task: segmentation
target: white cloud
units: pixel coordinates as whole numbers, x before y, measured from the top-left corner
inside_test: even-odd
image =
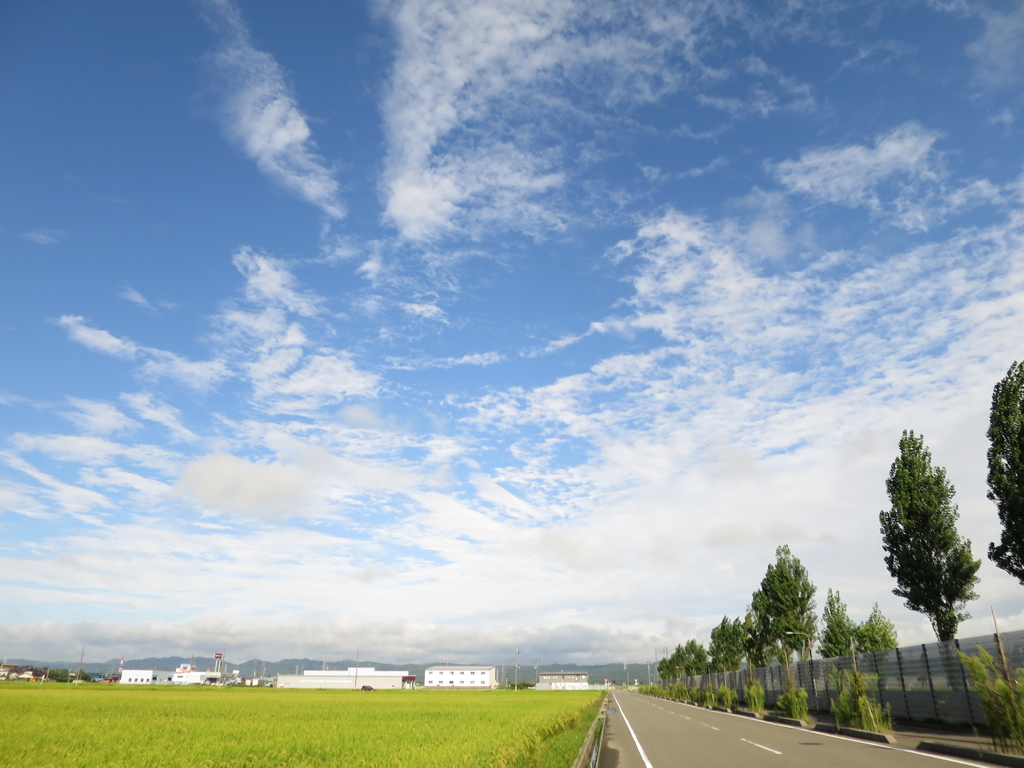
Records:
[[[65,514],[89,525],[104,526],[104,520],[93,512],[113,508],[113,503],[103,494],[67,483],[39,469],[27,461],[11,453],[3,452],[0,456],[0,461],[37,481],[39,488],[32,494],[45,500],[48,509],[57,508]],[[12,510],[32,516],[41,516],[19,507]]]
[[[409,314],[423,319],[432,320],[447,324],[444,310],[439,307],[435,304],[409,302],[401,304],[402,309]]]
[[[398,0],[378,4],[393,26],[399,44],[396,60],[382,106],[388,137],[388,152],[381,184],[388,219],[406,239],[425,241],[454,233],[478,237],[485,231],[514,229],[538,238],[565,228],[568,216],[559,194],[571,182],[566,158],[580,155],[580,136],[609,118],[625,120],[628,106],[653,102],[712,72],[701,62],[701,49],[733,15],[745,22],[742,12],[722,6],[651,4],[623,9],[615,3],[525,0],[495,2]],[[766,69],[782,97],[764,93],[763,99],[782,100],[784,108],[805,108],[812,101],[807,86]]]
[[[880,186],[893,178],[904,179],[914,188],[938,182],[942,174],[941,156],[932,148],[941,135],[912,122],[898,127],[876,139],[873,147],[855,145],[832,149],[818,149],[805,152],[798,161],[789,160],[778,163],[772,169],[782,184],[792,191],[803,193],[820,200],[852,207],[866,207],[874,211],[882,210],[883,205],[880,195]]]
[[[975,75],[979,84],[987,90],[991,90],[1016,87],[1024,73],[1024,5],[1019,4],[1003,13],[993,8],[987,8],[980,4],[972,10],[983,18],[985,26],[982,36],[967,47],[966,54],[975,61]]]
[[[493,351],[481,353],[471,353],[457,357],[418,359],[394,359],[390,360],[391,367],[397,370],[420,370],[434,368],[446,369],[464,365],[483,366],[493,365],[506,359],[505,355]]]
[[[208,455],[189,464],[182,470],[178,488],[195,497],[199,504],[226,513],[245,513],[282,518],[307,513],[313,500],[310,475],[297,467],[275,464],[257,464],[232,455]]]
[[[75,410],[63,414],[86,432],[103,435],[139,428],[139,424],[124,414],[115,406],[109,403],[87,400],[79,398],[68,398]]]
[[[121,394],[121,400],[137,413],[139,417],[165,426],[171,433],[174,439],[186,442],[194,442],[199,438],[182,424],[179,411],[165,403],[154,401],[151,395],[144,393],[126,394]]]
[[[170,378],[197,390],[208,390],[229,376],[229,371],[223,360],[193,361],[163,350],[147,349],[148,358],[141,366],[140,371],[145,376],[155,378]]]
[[[140,292],[133,288],[126,286],[118,291],[118,296],[130,302],[147,309],[154,310],[155,308]]]
[[[331,170],[317,153],[309,125],[287,83],[284,71],[272,56],[254,46],[238,8],[231,0],[204,0],[204,8],[212,27],[221,34],[221,46],[211,59],[228,93],[224,111],[226,130],[265,174],[319,208],[331,219],[342,219],[346,213],[338,198],[339,186]]]
[[[278,370],[255,370],[254,389],[256,396],[275,409],[285,412],[296,412],[321,408],[354,397],[374,396],[380,385],[379,378],[374,374],[360,370],[348,353],[326,350],[300,358],[295,349],[292,354],[287,354]]]
[[[86,324],[85,318],[80,316],[64,315],[58,320],[58,325],[67,328],[71,339],[93,350],[114,356],[133,360],[138,354],[138,347],[131,341],[118,338],[104,330],[94,328]]]
[[[21,236],[24,239],[39,245],[52,245],[57,243],[65,237],[64,233],[54,229],[44,228],[23,233]]]
[[[224,360],[192,361],[167,351],[139,346],[131,341],[117,337],[107,331],[89,326],[83,317],[66,315],[59,318],[58,325],[67,328],[70,338],[88,348],[109,355],[132,360],[143,357],[139,370],[144,376],[159,378],[170,378],[195,389],[204,390],[210,388],[227,377],[229,372]]]
[[[322,300],[310,291],[300,291],[297,287],[297,280],[284,262],[264,254],[256,253],[250,248],[242,248],[233,258],[233,264],[246,279],[245,293],[248,300],[257,304],[271,306],[280,306],[288,311],[304,316],[311,317],[320,313]]]

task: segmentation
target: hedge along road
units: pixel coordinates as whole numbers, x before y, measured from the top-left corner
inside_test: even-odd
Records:
[[[909,750],[729,714],[617,690],[609,703],[598,768],[672,768],[680,766],[699,768],[823,768],[942,768],[957,765],[979,766],[986,764]]]

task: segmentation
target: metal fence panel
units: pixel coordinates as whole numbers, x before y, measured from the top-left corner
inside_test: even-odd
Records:
[[[895,718],[914,721],[935,721],[973,726],[985,725],[986,721],[980,697],[959,658],[959,651],[976,656],[980,649],[998,658],[995,636],[979,636],[958,641],[907,646],[897,649],[802,662],[729,672],[712,673],[683,680],[689,686],[703,688],[710,683],[716,690],[723,685],[737,691],[739,702],[747,703],[745,688],[750,681],[757,680],[765,690],[765,705],[772,708],[790,684],[801,687],[808,692],[808,704],[812,711],[827,712],[837,693],[835,683],[839,673],[855,668],[866,676],[870,694],[890,710]],[[1024,670],[1024,629],[1001,634],[1004,650],[1011,667]]]

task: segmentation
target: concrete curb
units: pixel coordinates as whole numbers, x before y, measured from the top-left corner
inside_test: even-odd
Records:
[[[843,727],[845,728],[839,728],[838,733],[845,736],[894,745],[897,744],[897,740],[892,735],[888,734]],[[1020,767],[1024,768],[1024,764]]]
[[[737,715],[757,719],[762,719],[762,716],[757,713],[749,711],[743,710],[736,710],[731,713]]]
[[[1024,768],[1024,757],[985,751],[974,748],[957,746],[935,742],[920,742],[916,750],[981,761],[1014,768]]]
[[[766,721],[771,722],[779,723],[796,727],[807,728],[807,724],[804,720],[777,715],[765,715],[763,719]]]

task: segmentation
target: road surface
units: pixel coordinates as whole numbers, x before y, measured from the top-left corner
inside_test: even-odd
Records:
[[[628,692],[615,691],[608,705],[604,736],[600,753],[599,768],[818,768],[952,768],[956,765],[983,766],[987,764],[910,750],[723,713]]]

